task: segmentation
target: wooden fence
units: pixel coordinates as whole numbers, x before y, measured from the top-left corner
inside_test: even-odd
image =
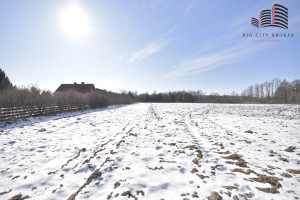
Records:
[[[60,113],[77,111],[90,109],[91,108],[87,105],[71,105],[61,106],[54,105],[50,106],[26,106],[22,107],[4,108],[0,108],[0,121],[4,121],[14,119],[31,117],[38,116],[47,116],[56,114]]]

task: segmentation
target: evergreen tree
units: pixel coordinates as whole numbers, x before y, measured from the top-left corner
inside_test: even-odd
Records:
[[[13,86],[9,79],[6,75],[4,71],[0,68],[0,92],[4,91],[5,89],[12,88]]]

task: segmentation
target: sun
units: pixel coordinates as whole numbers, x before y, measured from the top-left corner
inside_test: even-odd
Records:
[[[72,39],[77,39],[81,38],[85,36],[89,33],[90,29],[90,25],[89,24],[87,15],[85,14],[77,4],[72,4],[62,12],[60,16],[61,22],[60,24],[63,31]]]

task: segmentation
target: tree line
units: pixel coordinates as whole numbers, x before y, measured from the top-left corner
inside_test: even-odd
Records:
[[[252,85],[242,92],[241,96],[245,97],[246,100],[250,102],[269,103],[278,103],[299,104],[300,102],[300,79],[295,79],[294,81],[290,82],[286,80],[281,80],[278,78],[274,78],[273,80],[264,82],[264,83]]]
[[[56,105],[60,106],[71,105],[88,105],[92,108],[98,108],[105,107],[110,105],[125,104],[129,104],[134,102],[133,98],[127,94],[122,94],[96,89],[90,93],[84,94],[74,91],[69,91],[61,93],[57,95],[53,95],[51,91],[47,90],[43,90],[34,85],[26,87],[21,87],[13,86],[8,77],[6,76],[4,71],[0,68],[0,108],[6,108],[28,106],[39,106]]]
[[[50,91],[42,90],[35,86],[23,87],[17,87],[12,84],[1,68],[0,70],[0,107],[17,107],[22,106],[45,105],[88,105],[92,108],[104,107],[106,106],[120,104],[127,104],[135,102],[178,102],[201,103],[262,103],[285,104],[300,104],[300,79],[295,79],[294,81],[290,82],[278,78],[258,84],[250,85],[249,87],[239,94],[234,92],[230,95],[220,95],[217,93],[212,93],[208,95],[201,90],[195,91],[179,91],[158,93],[154,92],[151,94],[147,93],[127,92],[116,93],[103,90],[95,90],[89,94],[84,94],[74,91],[65,92],[54,96]]]
[[[217,93],[212,93],[207,95],[200,90],[196,91],[182,91],[170,92],[158,93],[154,92],[151,94],[147,93],[137,94],[137,92],[128,92],[129,95],[133,97],[136,102],[179,102],[202,103],[264,103],[287,104],[300,104],[300,79],[297,79],[289,83],[287,80],[281,80],[278,78],[274,78],[273,80],[258,84],[251,85],[241,93],[232,92],[232,95],[220,95]]]

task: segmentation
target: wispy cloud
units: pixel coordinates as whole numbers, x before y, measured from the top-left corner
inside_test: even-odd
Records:
[[[166,37],[167,37],[178,29],[178,25],[175,25],[174,27],[170,29],[159,37],[159,39],[155,40],[155,41],[148,44],[143,48],[132,53],[130,56],[129,62],[131,63],[136,61],[144,59],[160,51],[168,44],[170,39],[166,39]]]
[[[238,61],[243,58],[243,56],[248,54],[249,53],[255,49],[253,48],[244,48],[247,46],[243,45],[237,45],[230,48],[225,48],[219,51],[208,54],[204,54],[193,57],[180,62],[176,65],[174,66],[173,70],[168,73],[165,77],[168,78],[174,78],[186,76],[200,73],[214,69],[218,67],[230,64]]]
[[[188,2],[183,12],[181,19],[182,20],[185,18],[195,5],[197,2],[198,1],[192,0]]]
[[[264,8],[271,5],[264,2],[259,2],[251,6],[247,11],[242,13],[237,17],[231,18],[222,23],[231,28],[218,37],[216,37],[213,41],[209,41],[203,44],[201,48],[193,54],[187,58],[179,60],[175,66],[164,76],[167,78],[175,78],[182,77],[205,72],[219,67],[238,62],[242,60],[256,51],[262,50],[267,47],[264,45],[259,48],[248,41],[244,39],[241,39],[241,35],[246,32],[252,28],[254,28],[249,25],[249,21],[253,13],[258,14],[259,12],[259,8]],[[187,6],[186,10],[189,11],[190,7]]]
[[[153,42],[147,45],[143,48],[139,50],[132,53],[129,60],[130,63],[140,60],[145,59],[145,58],[150,56],[156,53],[162,49],[166,44],[167,42],[164,40],[159,40],[154,42]]]
[[[175,25],[175,26],[164,33],[158,37],[159,38],[147,44],[142,48],[138,50],[136,50],[130,53],[124,53],[121,55],[114,56],[114,60],[119,63],[120,62],[125,62],[132,63],[137,61],[142,60],[160,51],[164,48],[165,48],[168,43],[170,42],[170,38],[169,36],[173,33],[178,29],[178,25]]]

